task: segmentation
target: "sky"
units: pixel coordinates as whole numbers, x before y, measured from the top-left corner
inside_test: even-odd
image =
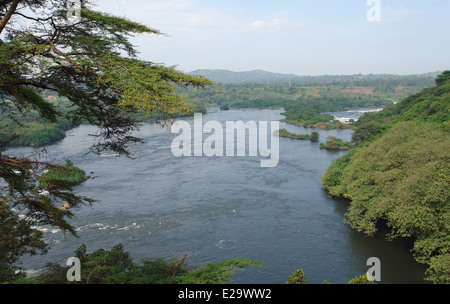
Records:
[[[450,1],[444,0],[245,0],[89,0],[95,4],[94,9],[138,22],[160,31],[166,35],[139,35],[131,39],[140,52],[141,59],[170,66],[176,66],[178,70],[188,72],[199,69],[223,69],[240,72],[258,69],[279,73],[307,75],[400,74],[405,75],[450,70]]]

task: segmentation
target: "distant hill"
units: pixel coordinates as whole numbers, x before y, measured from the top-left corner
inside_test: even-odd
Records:
[[[294,79],[298,77],[297,75],[289,74],[274,73],[266,71],[260,70],[247,71],[241,72],[237,72],[226,70],[199,69],[191,72],[188,74],[201,75],[205,77],[218,83],[231,84],[254,83],[278,83],[282,82],[286,83],[290,80]]]
[[[384,79],[388,80],[397,79],[409,79],[413,80],[422,79],[428,79],[432,82],[440,72],[436,72],[414,75],[406,75],[374,74],[364,75],[360,74],[352,75],[332,75],[310,76],[303,76],[292,74],[275,73],[257,69],[257,70],[238,72],[228,70],[212,69],[199,69],[188,73],[194,75],[201,75],[217,83],[228,84],[246,84],[250,83],[261,84],[305,84],[336,83],[340,83],[352,81],[370,81]]]

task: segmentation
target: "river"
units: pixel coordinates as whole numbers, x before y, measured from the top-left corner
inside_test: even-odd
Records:
[[[264,283],[283,284],[295,270],[303,268],[308,283],[321,283],[325,280],[331,283],[344,284],[356,276],[365,274],[370,267],[366,263],[371,256],[381,260],[381,283],[426,283],[423,279],[425,268],[415,262],[410,251],[412,243],[401,240],[388,243],[380,232],[373,238],[367,238],[351,229],[343,222],[348,202],[328,198],[321,184],[321,177],[332,161],[347,152],[323,150],[318,147],[329,135],[350,141],[352,130],[318,130],[321,139],[315,143],[279,137],[279,161],[276,167],[260,167],[260,157],[183,157],[175,157],[170,150],[174,135],[158,125],[146,124],[136,134],[144,139],[145,143],[131,145],[133,159],[110,154],[99,155],[88,153],[93,141],[89,134],[95,132],[95,127],[84,125],[68,131],[65,139],[45,147],[46,152],[41,159],[63,164],[66,157],[95,178],[86,181],[74,189],[75,193],[98,200],[93,205],[74,210],[75,217],[69,221],[77,228],[79,238],[64,234],[54,227],[45,227],[45,238],[51,248],[45,256],[25,257],[22,266],[28,269],[38,269],[50,261],[63,264],[81,244],[86,244],[89,252],[99,248],[108,249],[121,242],[136,262],[146,258],[163,257],[167,258],[188,256],[187,265],[197,266],[232,258],[241,257],[264,262],[265,266],[260,271],[251,268],[232,276],[235,283]],[[283,118],[280,110],[245,110],[213,111],[203,115],[203,123],[213,119],[224,124],[228,121],[277,121]],[[314,130],[280,122],[280,127],[294,133],[307,134]],[[13,148],[8,153],[28,154],[31,148]]]
[[[334,119],[338,120],[343,123],[348,123],[352,121],[350,120],[356,121],[363,114],[367,112],[376,112],[380,111],[384,108],[382,107],[379,107],[375,108],[359,108],[336,112],[325,112],[325,114],[331,114],[336,118]]]

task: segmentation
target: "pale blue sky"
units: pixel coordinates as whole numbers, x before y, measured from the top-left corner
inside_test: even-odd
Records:
[[[186,72],[203,68],[242,71],[261,69],[274,72],[306,75],[374,73],[412,74],[439,71],[450,69],[450,0],[379,0],[381,5],[381,21],[367,21],[367,11],[373,6],[367,4],[367,0],[279,0],[275,1],[261,0],[114,0],[95,0],[98,10],[137,21],[166,33],[168,36],[142,35],[131,40],[139,47],[141,59],[177,67]]]

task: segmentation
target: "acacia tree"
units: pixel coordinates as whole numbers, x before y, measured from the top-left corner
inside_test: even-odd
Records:
[[[0,5],[0,109],[2,113],[16,114],[36,111],[47,121],[54,122],[63,115],[75,122],[86,122],[98,126],[97,139],[91,150],[98,151],[109,149],[126,155],[129,142],[139,142],[139,138],[131,136],[131,132],[139,128],[139,123],[126,113],[145,110],[149,115],[157,113],[166,119],[180,115],[190,115],[194,111],[192,106],[177,94],[177,87],[182,86],[203,87],[212,83],[206,78],[184,74],[174,68],[139,59],[136,47],[128,40],[134,34],[163,34],[157,30],[135,22],[96,11],[82,3],[76,18],[72,18],[68,12],[71,1],[51,0],[1,0]],[[40,172],[56,165],[39,161],[33,156],[19,158],[9,156],[5,150],[16,137],[12,136],[8,141],[0,143],[0,282],[8,279],[15,268],[14,264],[24,254],[44,253],[47,247],[41,239],[42,233],[31,227],[43,224],[54,225],[75,235],[75,229],[67,221],[73,214],[69,211],[58,208],[62,201],[67,201],[72,208],[91,202],[87,198],[76,196],[71,191],[70,185],[53,181],[47,183],[45,196],[39,192],[39,185],[43,178]],[[64,115],[39,94],[44,90],[49,90],[67,98],[71,104],[70,111]],[[19,217],[17,211],[21,212],[26,217]]]

